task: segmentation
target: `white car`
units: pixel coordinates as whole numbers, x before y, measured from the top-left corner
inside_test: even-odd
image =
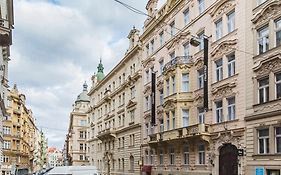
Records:
[[[100,173],[98,173],[97,168],[94,166],[62,166],[60,167],[55,167],[46,174],[51,175],[100,175]]]

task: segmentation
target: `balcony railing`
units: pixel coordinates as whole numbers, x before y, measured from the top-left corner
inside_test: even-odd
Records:
[[[98,132],[97,138],[100,138],[98,139],[103,140],[109,138],[115,138],[116,136],[115,131],[116,133],[115,128],[108,128],[106,129],[105,129],[101,131]]]
[[[177,140],[183,138],[192,138],[197,136],[208,135],[209,135],[209,125],[203,124],[198,124],[194,125],[181,128],[177,128],[175,129],[162,132],[154,134],[152,134],[148,137],[150,137],[149,143],[151,144],[163,141],[170,141]]]
[[[190,56],[178,56],[172,59],[172,60],[165,64],[164,69],[163,67],[163,72],[165,72],[171,68],[173,68],[178,65],[186,64],[190,64],[194,61],[192,61],[192,57]]]

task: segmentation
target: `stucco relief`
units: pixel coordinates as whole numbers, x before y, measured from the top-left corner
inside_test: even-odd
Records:
[[[158,80],[156,84],[157,90],[159,90],[163,89],[163,80],[161,79],[159,80]]]
[[[164,106],[164,111],[168,111],[176,109],[175,108],[175,101],[170,99],[171,100],[167,100],[165,103],[164,101],[163,108]]]
[[[281,102],[279,101],[277,101],[272,103],[260,105],[256,107],[254,107],[254,112],[265,112],[272,111],[276,111],[281,109]]]
[[[233,0],[222,0],[218,2],[214,7],[210,14],[212,17],[216,18],[220,16],[225,13],[229,12],[230,10],[234,9],[235,5],[235,1]]]
[[[144,90],[143,92],[145,96],[151,93],[151,86],[149,85],[147,85]]]
[[[137,105],[137,102],[135,102],[131,100],[130,99],[126,106],[127,109],[131,108]]]
[[[275,0],[270,3],[265,7],[258,12],[257,12],[255,17],[252,20],[252,22],[258,26],[263,25],[263,24],[268,22],[271,19],[273,19],[281,15],[281,1],[279,0]]]
[[[149,68],[153,66],[153,61],[155,61],[155,58],[153,57],[149,57],[149,58],[143,61],[142,62],[144,69],[145,69]]]
[[[213,99],[213,100],[220,99],[225,98],[223,97],[228,97],[234,94],[235,92],[233,90],[234,87],[236,87],[236,82],[231,82],[215,88],[212,88],[211,93],[212,91]]]
[[[237,39],[233,39],[235,40],[227,40],[222,42],[211,51],[211,56],[214,58],[219,58],[226,54],[227,53],[232,52],[230,51],[235,51],[235,48],[237,43]]]
[[[196,60],[194,64],[196,68],[196,70],[198,70],[202,69],[204,65],[203,58],[200,58],[196,59]]]
[[[256,75],[257,77],[267,75],[271,72],[275,72],[279,70],[281,70],[281,55],[279,52],[279,54],[275,56],[276,57],[272,59],[268,59],[261,62],[259,64],[255,69],[254,67],[254,71],[256,72]]]
[[[173,39],[169,44],[168,43],[166,47],[169,51],[171,48],[175,48],[176,45],[180,45],[183,41],[183,39],[186,43],[187,41],[188,43],[189,39],[190,38],[186,39],[190,33],[189,31],[185,31],[187,32],[183,32],[173,38]]]
[[[203,105],[203,94],[201,91],[197,93],[194,93],[194,100],[195,106],[198,106]]]

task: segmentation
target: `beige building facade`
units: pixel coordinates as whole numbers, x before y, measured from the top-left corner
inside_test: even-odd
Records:
[[[86,81],[83,85],[83,89],[82,93],[79,94],[73,106],[73,110],[70,114],[70,121],[67,138],[68,150],[68,158],[69,164],[74,166],[89,165],[88,157],[86,154],[88,149],[87,146],[87,130],[88,126],[87,113],[90,107],[90,100],[88,95],[86,94],[88,93],[87,89],[88,85],[87,86]]]
[[[130,44],[129,49],[122,60],[104,77],[103,72],[103,67],[101,63],[99,64],[97,74],[93,76],[93,84],[89,94],[91,101],[91,109],[88,114],[90,125],[89,131],[90,133],[90,137],[88,141],[90,154],[89,160],[91,165],[95,165],[100,171],[106,174],[140,174],[140,167],[138,163],[141,159],[141,124],[142,102],[141,61],[141,49],[138,42],[139,32],[137,29],[133,28],[128,36]]]

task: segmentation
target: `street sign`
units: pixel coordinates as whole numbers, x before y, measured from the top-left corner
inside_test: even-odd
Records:
[[[256,175],[264,175],[264,167],[256,167]]]

